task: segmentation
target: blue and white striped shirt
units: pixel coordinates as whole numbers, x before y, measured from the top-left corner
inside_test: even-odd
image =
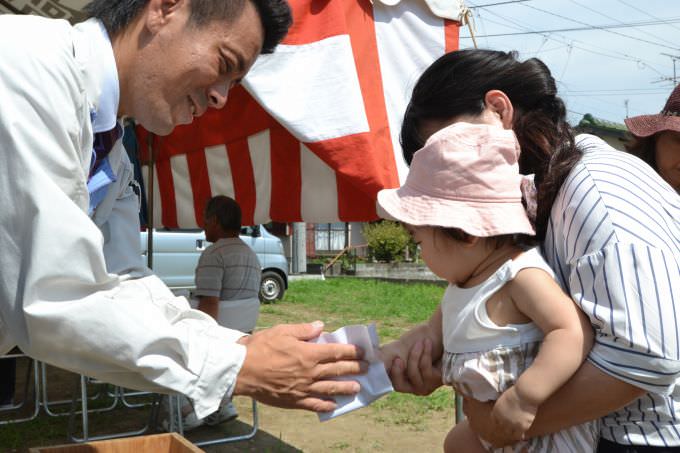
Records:
[[[576,141],[585,154],[565,181],[554,203],[544,247],[545,256],[556,272],[558,280],[588,316],[597,335],[588,360],[608,374],[650,392],[621,410],[605,417],[602,422],[601,437],[621,444],[669,446],[680,446],[680,390],[676,387],[680,374],[680,196],[645,163],[632,155],[614,149],[596,137],[582,134]]]

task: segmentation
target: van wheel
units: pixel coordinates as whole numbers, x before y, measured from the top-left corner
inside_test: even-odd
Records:
[[[262,275],[260,290],[260,300],[265,303],[270,303],[282,298],[284,294],[285,290],[284,282],[281,276],[277,273],[273,271],[265,271]]]

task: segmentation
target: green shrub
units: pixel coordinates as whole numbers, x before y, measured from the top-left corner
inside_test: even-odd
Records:
[[[405,249],[412,243],[410,235],[399,223],[385,220],[365,225],[363,233],[368,245],[370,252],[375,259],[379,261],[402,261]]]

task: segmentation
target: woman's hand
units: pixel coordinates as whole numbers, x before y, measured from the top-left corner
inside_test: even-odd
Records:
[[[492,444],[493,447],[498,448],[516,443],[516,441],[512,436],[508,436],[499,429],[498,425],[491,415],[494,406],[494,402],[482,402],[469,398],[464,398],[463,406],[463,410],[466,416],[471,429],[479,436],[486,441]]]
[[[427,338],[416,342],[409,352],[406,363],[397,354],[394,359],[388,372],[395,390],[405,393],[410,393],[423,396],[431,393],[442,385],[442,376],[439,362],[437,365],[433,364],[432,351],[433,348],[431,340]]]
[[[524,439],[525,434],[532,424],[535,418],[538,409],[538,405],[529,401],[525,398],[522,398],[515,385],[504,392],[495,403],[491,412],[491,417],[504,438],[512,439],[516,442]]]

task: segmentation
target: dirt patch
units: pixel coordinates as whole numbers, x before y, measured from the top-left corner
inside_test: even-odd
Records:
[[[220,446],[204,447],[207,452],[307,452],[311,453],[335,451],[358,452],[377,452],[417,451],[430,452],[441,451],[444,436],[453,424],[453,414],[442,411],[434,411],[427,414],[415,426],[389,422],[371,407],[362,409],[321,424],[315,414],[302,411],[285,410],[258,404],[260,420],[260,429],[253,440]],[[237,398],[236,403],[241,415],[237,421],[225,425],[221,428],[222,432],[230,435],[243,433],[249,429],[252,419],[250,415],[250,403],[247,399]],[[188,438],[195,441],[211,438],[216,435],[216,429],[203,428],[187,434]]]

